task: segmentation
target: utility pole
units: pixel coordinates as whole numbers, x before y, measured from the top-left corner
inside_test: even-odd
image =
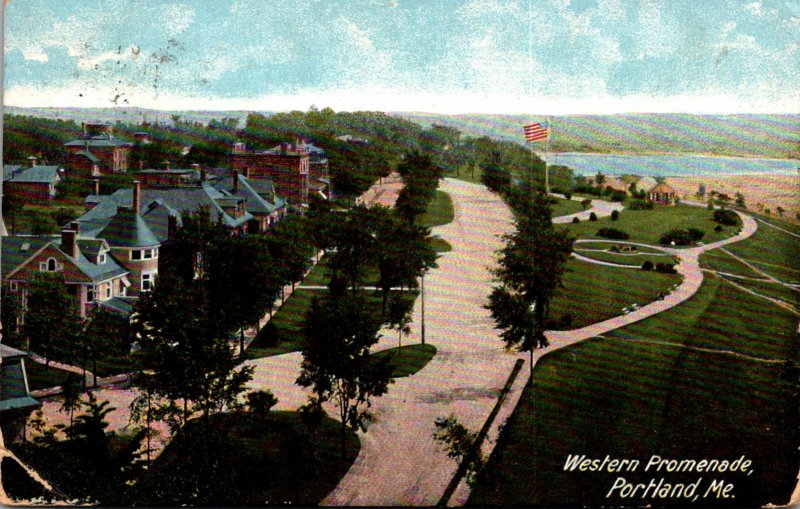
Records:
[[[424,272],[421,278],[421,343],[425,345],[425,295],[424,276]]]

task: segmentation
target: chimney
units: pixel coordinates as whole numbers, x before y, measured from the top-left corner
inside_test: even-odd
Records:
[[[239,176],[239,171],[235,169],[233,171],[233,194],[237,194],[238,192]]]
[[[100,183],[99,179],[93,179],[94,193],[94,195],[100,195]]]
[[[133,183],[133,202],[132,204],[134,213],[138,215],[140,212],[140,206],[141,196],[140,198],[141,190],[141,183],[136,179]]]
[[[87,138],[88,136],[87,124],[82,122],[81,124],[83,133],[83,138]]]
[[[70,229],[71,229],[76,233],[76,237],[80,232],[80,223],[76,221],[74,221],[69,224]]]
[[[77,232],[73,230],[69,229],[63,229],[61,232],[61,250],[70,257],[75,258],[77,255]]]
[[[175,235],[178,229],[177,220],[176,216],[170,215],[168,217],[168,238],[173,238]]]
[[[33,168],[34,167],[37,165],[37,158],[34,156],[30,156],[27,158],[29,165],[29,167]]]

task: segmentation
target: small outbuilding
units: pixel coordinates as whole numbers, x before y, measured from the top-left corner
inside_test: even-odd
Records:
[[[647,200],[652,203],[669,204],[667,205],[674,204],[677,196],[676,190],[667,184],[662,182],[651,188],[647,193]]]

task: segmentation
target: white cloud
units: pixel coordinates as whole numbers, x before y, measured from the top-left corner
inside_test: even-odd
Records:
[[[169,34],[173,36],[181,34],[190,26],[194,19],[195,15],[195,10],[185,4],[167,4],[161,6],[161,12]]]

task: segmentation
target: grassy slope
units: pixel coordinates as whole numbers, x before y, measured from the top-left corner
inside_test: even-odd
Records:
[[[432,227],[448,224],[454,220],[454,212],[451,197],[445,191],[437,190],[433,198],[429,204],[426,212],[416,218],[417,223],[425,226]]]
[[[564,473],[564,463],[568,454],[586,454],[593,458],[633,458],[645,461],[652,453],[673,458],[737,458],[743,454],[753,461],[754,471],[750,477],[727,476],[735,485],[736,505],[752,506],[786,502],[795,482],[799,462],[797,452],[797,389],[788,383],[783,363],[766,363],[727,354],[687,349],[679,345],[732,351],[763,358],[800,360],[794,335],[797,317],[766,301],[750,295],[709,275],[698,293],[676,308],[608,334],[606,338],[582,342],[543,357],[535,369],[533,389],[527,389],[492,457],[487,476],[469,498],[472,505],[551,505],[576,506],[588,503],[617,505],[625,501],[604,498],[617,475],[605,473]],[[758,260],[780,261],[795,247],[783,241],[776,246],[773,235],[759,235],[733,246]],[[652,475],[622,474],[633,482],[648,482]],[[673,474],[667,481],[693,481],[698,475],[682,478]],[[636,338],[676,344],[670,345],[636,342]]]
[[[600,266],[574,259],[567,262],[567,272],[564,279],[564,285],[551,304],[550,317],[558,321],[564,314],[571,314],[573,319],[568,329],[578,328],[622,314],[622,308],[637,303],[641,305],[655,300],[660,292],[667,294],[672,286],[680,282],[680,276],[640,270]]]
[[[712,212],[704,208],[681,205],[666,207],[657,207],[651,210],[626,210],[622,211],[617,221],[612,221],[608,218],[602,218],[595,222],[586,221],[576,224],[566,224],[572,234],[580,238],[599,239],[596,235],[598,229],[605,227],[611,227],[625,231],[630,235],[630,241],[657,245],[661,234],[673,229],[686,229],[692,227],[697,228],[705,232],[702,242],[709,243],[736,235],[738,227],[725,227],[722,232],[713,232],[713,228],[718,224],[711,219]]]
[[[574,214],[574,213],[581,212],[583,209],[579,202],[571,200],[557,199],[556,203],[551,206],[553,212],[551,217],[556,217]]]
[[[339,461],[340,441],[340,423],[326,417],[314,433],[305,432],[299,414],[291,412],[272,412],[265,421],[253,419],[247,414],[220,414],[213,417],[213,426],[229,437],[230,445],[219,452],[218,461],[233,470],[230,474],[239,492],[228,496],[227,505],[287,505],[316,506],[336,486],[342,475]],[[184,459],[192,454],[191,448],[184,447],[180,433],[167,447],[152,467],[151,474],[144,481],[144,502],[159,505],[171,505],[168,500],[149,498],[160,490],[168,494],[170,481],[176,469]],[[350,466],[358,454],[359,442],[354,432],[348,431],[346,466]],[[307,450],[306,459],[298,459],[301,450]]]

